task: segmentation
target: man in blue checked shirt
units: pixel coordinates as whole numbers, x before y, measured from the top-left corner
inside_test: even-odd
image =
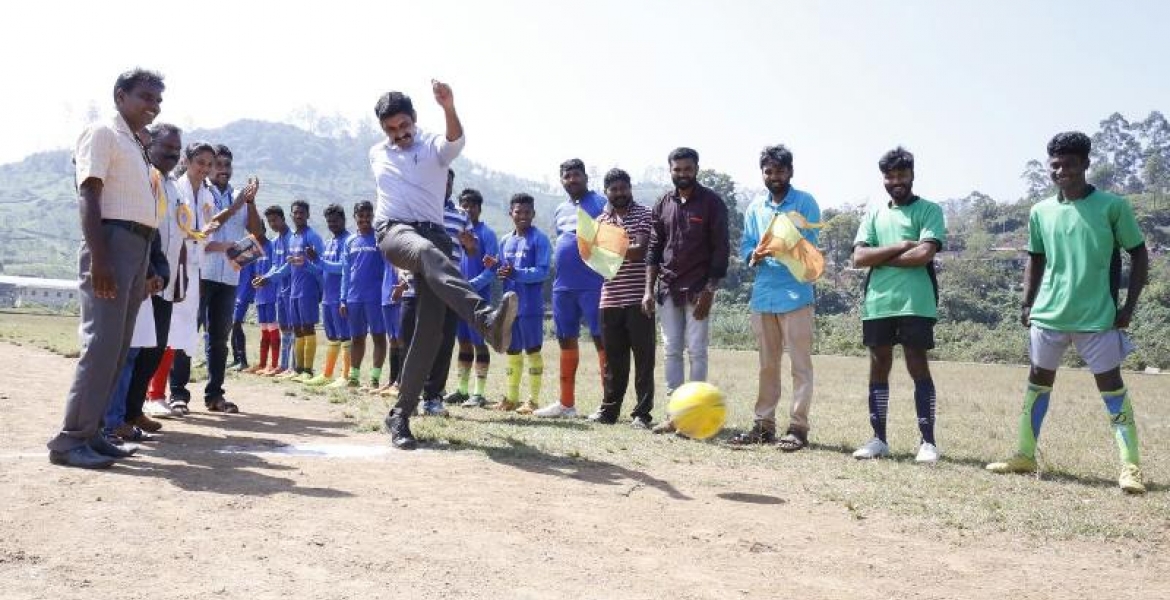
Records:
[[[811,357],[814,338],[814,283],[798,281],[787,267],[769,255],[759,244],[776,214],[797,212],[809,223],[820,223],[820,209],[812,195],[791,186],[793,171],[793,155],[784,145],[764,148],[758,162],[768,195],[755,198],[746,211],[740,250],[741,259],[756,269],[750,304],[752,326],[758,341],[760,356],[759,388],[755,409],[755,423],[752,429],[730,439],[733,444],[777,444],[784,451],[795,451],[808,446],[809,413],[813,392],[813,367]],[[781,356],[786,348],[791,362],[793,397],[789,413],[789,424],[785,435],[777,441],[775,416],[781,393]],[[802,234],[812,245],[817,243],[817,228],[801,229]]]

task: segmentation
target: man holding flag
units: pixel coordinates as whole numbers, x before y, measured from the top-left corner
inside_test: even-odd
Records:
[[[823,260],[816,249],[820,212],[817,202],[810,194],[792,187],[793,155],[784,145],[764,148],[758,162],[768,195],[755,198],[746,211],[740,250],[741,257],[756,270],[750,305],[752,327],[758,341],[760,370],[754,427],[732,438],[729,442],[737,445],[777,443],[782,450],[790,452],[802,449],[808,445],[809,413],[813,390],[813,368],[811,359],[814,337],[814,281],[823,271]],[[793,395],[786,434],[777,441],[775,417],[781,394],[781,357],[786,347],[790,355]]]
[[[589,417],[593,421],[606,424],[616,423],[629,380],[631,352],[634,361],[636,403],[631,415],[633,428],[650,429],[654,392],[654,369],[656,337],[653,317],[644,313],[641,306],[646,271],[645,256],[651,228],[651,210],[633,201],[629,174],[620,169],[612,169],[605,175],[604,184],[608,205],[596,221],[582,216],[578,224],[578,235],[581,241],[581,255],[585,263],[605,277],[600,299],[600,314],[603,342],[608,358],[604,374],[604,396],[602,406]]]

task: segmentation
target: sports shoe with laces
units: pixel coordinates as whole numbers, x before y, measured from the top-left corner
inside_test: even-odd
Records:
[[[915,458],[916,463],[934,463],[938,461],[940,456],[940,453],[936,445],[922,441]]]
[[[516,414],[523,414],[527,415],[535,413],[535,411],[539,410],[539,405],[533,400],[527,400],[520,404],[516,409]]]
[[[630,423],[631,428],[637,430],[650,430],[652,427],[652,421],[650,417],[646,416],[634,416]]]
[[[275,376],[277,379],[286,380],[290,380],[298,377],[302,374],[292,369],[277,373]]]
[[[516,410],[519,405],[518,402],[505,398],[488,406],[487,409],[504,412],[508,412]]]
[[[747,445],[770,444],[775,443],[775,431],[762,427],[757,424],[748,431],[740,433],[727,440],[730,445]]]
[[[1144,484],[1144,479],[1139,465],[1127,463],[1122,468],[1119,478],[1119,486],[1125,493],[1138,495],[1146,493],[1146,488]]]
[[[339,377],[324,387],[327,389],[344,389],[350,387],[357,387],[357,382],[343,377]]]
[[[488,404],[488,400],[482,395],[471,395],[471,396],[461,404],[462,407],[469,408],[478,408],[486,406]]]
[[[852,456],[857,459],[870,459],[882,457],[887,457],[889,454],[889,448],[886,442],[881,441],[879,438],[874,437],[868,441],[854,452]]]
[[[577,418],[577,412],[575,407],[566,407],[560,401],[535,410],[531,413],[536,417],[545,418]]]
[[[461,404],[469,400],[468,394],[457,391],[455,391],[443,397],[443,402],[447,404]]]
[[[304,384],[313,379],[314,375],[308,371],[306,371],[291,379],[291,381],[299,383]]]
[[[445,417],[449,414],[441,399],[437,398],[431,398],[433,399],[424,400],[420,405],[420,414],[424,416],[440,416]]]
[[[591,413],[587,418],[589,420],[598,423],[610,425],[617,423],[617,416],[615,415],[606,413],[602,408],[598,408],[595,412]]]
[[[164,400],[147,400],[143,406],[143,413],[151,417],[160,418],[172,418],[175,416],[172,412],[171,406]]]
[[[333,379],[324,375],[325,374],[320,374],[304,381],[304,385],[312,387],[318,387],[327,385],[333,382]]]
[[[1011,473],[1034,473],[1037,468],[1036,459],[1018,454],[1005,461],[999,462],[994,462],[985,466],[986,470],[996,473],[1004,474]]]

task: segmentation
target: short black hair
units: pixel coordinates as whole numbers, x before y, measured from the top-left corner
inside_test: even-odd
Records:
[[[118,91],[131,92],[139,85],[148,85],[157,87],[165,90],[164,77],[160,73],[153,71],[140,68],[136,68],[119,75],[115,83],[114,90],[115,97]]]
[[[699,159],[699,154],[693,149],[686,147],[678,147],[670,152],[668,156],[668,163],[689,159],[695,162],[697,166]]]
[[[559,167],[559,172],[562,176],[566,173],[573,170],[579,170],[583,173],[586,173],[585,165],[581,159],[577,158],[572,158],[561,163]]]
[[[151,142],[158,138],[172,134],[176,134],[181,136],[182,130],[178,127],[172,124],[166,123],[155,123],[150,125],[146,128],[148,133],[151,137]]]
[[[410,97],[400,92],[392,91],[381,96],[377,102],[375,109],[376,117],[381,121],[398,114],[406,114],[410,116],[412,120],[416,120],[416,114]]]
[[[368,200],[363,200],[355,203],[354,208],[354,215],[362,211],[367,211],[374,212],[374,207],[372,202]]]
[[[306,200],[300,199],[296,199],[291,204],[291,209],[296,209],[297,207],[301,207],[308,211],[310,210],[310,204]]]
[[[266,217],[274,215],[278,216],[283,219],[285,218],[285,214],[283,208],[278,205],[271,205],[264,210],[264,216]]]
[[[631,179],[629,174],[624,170],[617,168],[613,168],[606,173],[603,180],[604,188],[609,188],[612,183],[618,181],[624,181],[628,184],[631,184]]]
[[[793,162],[793,156],[791,151],[781,143],[777,145],[765,147],[760,154],[759,165],[762,170],[767,163],[775,163],[782,167],[792,168]]]
[[[466,188],[460,192],[458,197],[461,203],[465,200],[470,203],[478,206],[482,206],[484,200],[482,194],[478,190],[471,188]]]
[[[234,160],[232,153],[229,147],[225,145],[221,144],[214,145],[216,157],[226,157],[230,161]]]
[[[529,205],[534,207],[535,203],[534,197],[527,193],[520,192],[513,195],[510,200],[510,207],[514,207],[517,205]]]
[[[340,205],[335,203],[331,203],[324,209],[323,215],[326,219],[332,216],[340,216],[344,219],[345,215],[344,210]]]
[[[197,141],[189,144],[185,150],[185,156],[188,161],[193,160],[195,156],[204,152],[209,152],[214,155],[215,151],[213,146],[209,142]]]
[[[1049,157],[1055,157],[1061,155],[1074,155],[1083,158],[1088,158],[1092,149],[1092,143],[1090,138],[1084,133],[1077,131],[1069,131],[1056,134],[1049,142],[1047,146],[1047,152]]]
[[[896,148],[885,153],[881,158],[878,165],[881,172],[886,174],[894,170],[906,169],[914,171],[914,155],[900,145]]]

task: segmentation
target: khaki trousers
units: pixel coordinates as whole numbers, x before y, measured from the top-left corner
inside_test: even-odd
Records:
[[[789,413],[789,429],[807,433],[809,429],[809,412],[812,399],[814,379],[811,355],[814,338],[814,308],[810,305],[787,313],[751,313],[751,323],[759,345],[759,388],[755,411],[756,425],[775,432],[775,415],[781,396],[781,358],[786,348],[790,357],[794,393]]]

